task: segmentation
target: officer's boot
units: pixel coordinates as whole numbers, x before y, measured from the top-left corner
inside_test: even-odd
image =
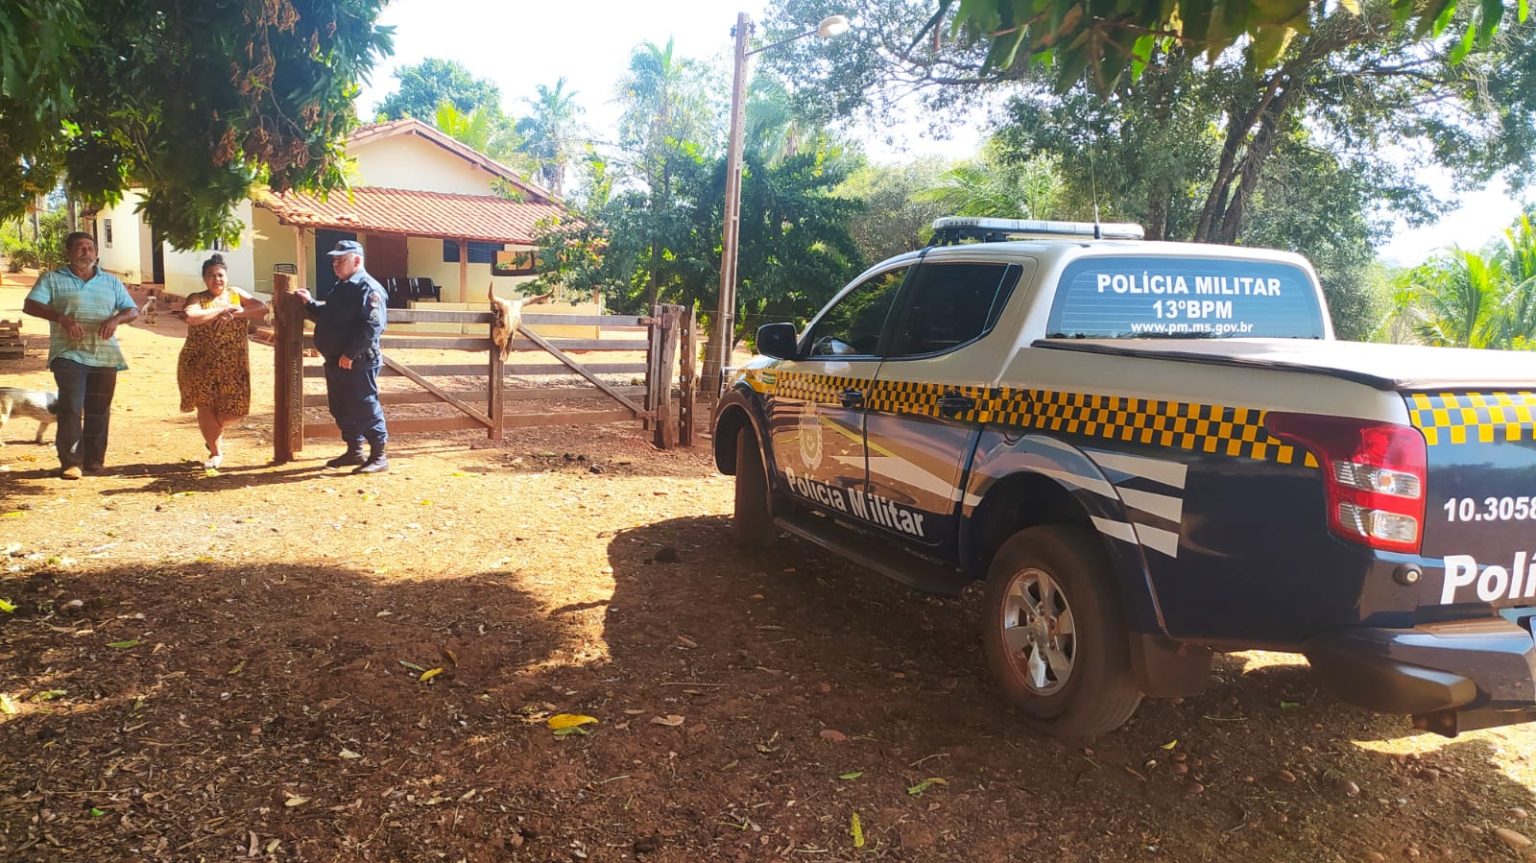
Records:
[[[325,465],[330,468],[336,468],[361,465],[366,462],[362,450],[362,441],[348,442],[348,448],[343,454],[327,461]]]
[[[367,460],[353,470],[352,474],[365,474],[380,473],[388,471],[389,465],[385,450],[385,444],[370,444],[370,450]]]

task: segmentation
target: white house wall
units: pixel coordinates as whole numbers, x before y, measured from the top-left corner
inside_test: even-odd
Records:
[[[413,134],[397,134],[350,147],[347,153],[355,159],[354,174],[349,178],[351,185],[420,190],[473,195],[489,195],[495,176],[471,164],[458,155]]]
[[[251,285],[256,293],[269,296],[272,292],[272,276],[275,265],[280,263],[298,265],[299,250],[294,228],[280,224],[270,211],[260,207],[252,207],[252,246],[254,276]],[[312,252],[309,257],[302,260],[313,261]],[[314,269],[311,263],[305,270]]]
[[[255,233],[252,227],[252,206],[248,200],[238,204],[233,214],[243,225],[238,245],[231,249],[218,251],[225,260],[230,284],[251,291],[256,285],[253,247]],[[165,284],[168,292],[185,296],[204,289],[201,274],[202,263],[215,252],[210,249],[198,249],[187,251],[175,251],[167,245],[164,252]],[[270,276],[267,283],[270,291]]]
[[[118,205],[100,208],[95,217],[98,237],[98,266],[130,284],[138,284],[149,280],[147,261],[142,251],[149,243],[150,227],[141,224],[140,216],[134,209],[143,198],[139,190],[127,190]],[[110,221],[112,241],[107,243],[107,225]]]

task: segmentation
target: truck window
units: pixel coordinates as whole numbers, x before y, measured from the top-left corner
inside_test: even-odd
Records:
[[[907,272],[908,267],[899,267],[871,277],[848,292],[824,312],[812,326],[807,337],[810,357],[838,357],[876,354],[887,317]]]
[[[1068,265],[1061,275],[1047,326],[1047,338],[1187,338],[1254,337],[1320,339],[1324,337],[1323,312],[1311,277],[1299,267],[1279,262],[1183,257],[1124,256],[1083,258]]]
[[[922,263],[914,273],[908,286],[890,356],[905,357],[943,352],[975,340],[993,327],[1018,279],[1020,268],[1003,263],[930,263]]]

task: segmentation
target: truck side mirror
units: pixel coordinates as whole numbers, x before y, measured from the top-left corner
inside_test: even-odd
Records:
[[[770,323],[759,328],[757,335],[757,353],[776,359],[795,359],[799,353],[795,328],[792,323]]]

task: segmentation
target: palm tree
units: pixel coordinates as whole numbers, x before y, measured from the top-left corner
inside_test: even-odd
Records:
[[[1500,316],[1503,327],[1502,339],[1507,346],[1528,349],[1536,347],[1536,304],[1536,227],[1530,215],[1522,215],[1515,225],[1505,231],[1505,243],[1495,254],[1508,282]]]
[[[433,122],[440,131],[479,152],[498,160],[504,160],[516,154],[516,132],[499,111],[487,106],[478,106],[466,112],[457,108],[453,102],[445,100],[439,104]]]
[[[647,188],[654,226],[659,226],[672,201],[674,165],[688,147],[696,147],[710,125],[708,106],[698,65],[675,55],[673,39],[662,46],[648,40],[633,50],[628,71],[620,85],[620,97],[625,106],[619,124],[620,142],[633,169]],[[659,234],[652,236],[649,266],[649,302],[654,305],[660,293],[662,242]]]
[[[1408,273],[1416,295],[1414,333],[1421,342],[1432,345],[1483,348],[1500,346],[1503,325],[1501,314],[1507,284],[1501,264],[1474,251],[1456,249]]]
[[[918,194],[917,200],[940,204],[949,215],[1047,219],[1058,207],[1064,188],[1057,156],[1037,155],[1025,161],[1004,161],[994,143],[988,142],[976,160],[956,164],[942,177],[939,185]]]
[[[517,120],[516,128],[522,137],[521,150],[533,158],[536,164],[535,174],[557,197],[562,196],[566,170],[576,153],[582,133],[579,117],[584,110],[575,102],[576,91],[566,91],[566,78],[560,77],[552,88],[538,84],[535,97],[525,100],[532,110],[530,115]]]

